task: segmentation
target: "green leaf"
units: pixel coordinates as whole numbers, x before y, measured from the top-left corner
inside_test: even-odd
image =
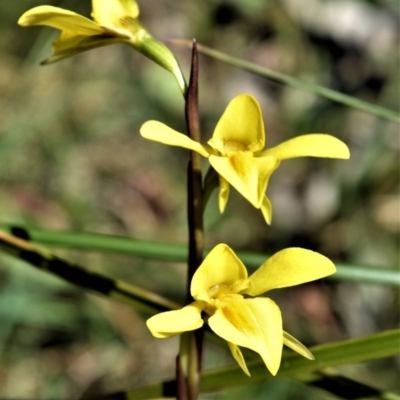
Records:
[[[303,382],[312,382],[320,377],[314,373],[320,370],[341,365],[363,362],[395,355],[399,353],[400,328],[371,335],[317,346],[310,349],[315,357],[315,361],[308,360],[295,353],[291,353],[283,356],[281,367],[276,377],[290,377],[298,379]],[[252,376],[248,378],[238,366],[223,368],[204,372],[200,387],[202,392],[223,390],[234,386],[245,385],[266,380],[275,379],[268,372],[262,360],[247,362]],[[120,398],[142,400],[166,396],[173,396],[174,381],[169,381],[130,389],[124,392],[108,395],[106,399]]]
[[[164,261],[183,262],[187,262],[187,250],[186,245],[176,244],[170,244],[144,240],[140,240],[123,237],[90,233],[84,233],[49,231],[32,228],[17,227],[0,223],[0,229],[4,229],[18,236],[28,238],[37,243],[81,250],[93,250],[105,252],[111,252],[145,258]],[[339,263],[335,263],[338,272],[327,279],[387,285],[389,286],[400,287],[400,275],[396,268],[365,267],[354,265]],[[258,268],[268,257],[268,255],[248,252],[237,252],[238,256],[250,270]]]
[[[267,78],[286,85],[319,95],[328,99],[344,105],[350,107],[399,123],[400,121],[400,114],[392,110],[372,104],[356,98],[333,90],[316,84],[311,83],[295,77],[276,71],[255,64],[229,55],[211,48],[202,45],[198,45],[199,52],[225,63]],[[189,46],[189,41],[174,40],[173,43]]]

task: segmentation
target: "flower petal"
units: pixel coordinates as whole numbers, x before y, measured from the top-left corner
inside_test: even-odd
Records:
[[[273,289],[292,286],[315,280],[333,274],[336,270],[334,264],[326,257],[316,252],[300,248],[288,248],[277,253],[271,257],[258,269],[248,278],[251,283],[249,287],[241,292],[252,296],[256,296]]]
[[[78,47],[80,43],[86,39],[88,37],[85,35],[78,35],[71,31],[63,31],[53,43],[53,47],[52,48],[54,53],[56,53],[70,49],[72,49]]]
[[[179,334],[183,332],[190,331],[200,328],[204,322],[201,317],[201,313],[206,304],[203,302],[199,302],[195,301],[179,310],[165,312],[155,315],[146,321],[146,325],[153,335],[158,338],[165,338]]]
[[[269,178],[272,173],[279,165],[279,160],[274,157],[255,157],[247,153],[239,152],[228,157],[210,156],[209,161],[216,171],[225,179],[243,196],[256,208],[260,208],[262,204],[263,199]]]
[[[88,36],[101,34],[105,32],[100,26],[93,21],[71,11],[56,7],[50,6],[38,6],[28,11],[21,16],[18,22],[18,24],[22,26],[43,25],[52,27],[57,29],[70,31],[77,35],[83,35]]]
[[[283,341],[282,320],[280,311],[278,307],[271,299],[265,298],[255,298],[242,300],[224,301],[224,305],[221,309],[217,309],[214,315],[209,318],[208,322],[211,329],[219,336],[231,343],[248,348],[260,354],[267,367],[274,376],[279,369],[282,353]]]
[[[219,177],[220,186],[219,195],[219,209],[221,213],[223,213],[225,209],[229,197],[230,189],[229,184],[220,174]]]
[[[41,61],[41,65],[45,65],[59,61],[66,58],[71,57],[89,50],[96,48],[118,43],[121,43],[121,40],[117,38],[105,38],[103,39],[91,40],[87,44],[87,40],[85,40],[76,47],[67,47],[69,43],[71,46],[74,42],[74,39],[71,39],[71,41],[61,42],[61,44],[56,44],[57,38],[53,45],[54,54],[50,57],[42,62]],[[65,47],[62,51],[59,49]],[[96,37],[92,36],[91,39]],[[75,39],[78,41],[78,38]]]
[[[251,375],[248,369],[242,353],[239,347],[239,346],[236,345],[228,341],[228,343],[227,341],[230,350],[234,358],[242,369],[245,374],[250,377]]]
[[[156,121],[148,121],[143,124],[140,130],[141,136],[147,139],[162,143],[168,145],[180,147],[195,151],[205,157],[208,157],[210,153],[210,149],[182,134],[170,128],[166,125],[160,122]]]
[[[285,345],[304,357],[310,360],[314,360],[315,359],[311,352],[300,342],[295,338],[288,333],[284,331],[283,332],[283,341],[284,345]]]
[[[92,0],[92,17],[99,25],[107,27],[121,27],[121,21],[127,18],[136,19],[139,15],[139,9],[138,5],[136,1],[130,0]]]
[[[224,155],[224,146],[226,142],[236,143],[244,146],[244,150],[256,153],[262,150],[265,144],[265,138],[264,127],[261,110],[259,105],[255,98],[246,94],[242,94],[231,100],[219,121],[216,127],[212,138],[208,143],[214,148]]]
[[[272,220],[272,205],[269,199],[265,194],[262,202],[261,209],[261,210],[265,220],[268,225],[270,225]]]
[[[286,159],[300,157],[311,157],[334,158],[347,159],[351,156],[347,145],[340,140],[328,134],[307,134],[289,140],[275,147],[266,150],[261,153],[263,156],[267,155],[276,157],[280,159]]]
[[[244,280],[248,276],[246,268],[230,247],[225,244],[219,244],[211,250],[193,276],[191,284],[191,295],[196,299],[200,299],[199,295],[201,296],[201,300],[208,301],[207,292],[210,289],[218,285],[224,284],[229,286],[240,280]]]

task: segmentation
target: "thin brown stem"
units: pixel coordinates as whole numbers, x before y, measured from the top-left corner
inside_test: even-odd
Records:
[[[201,156],[197,153],[192,151],[190,155],[190,159],[188,167],[188,182],[187,186],[188,196],[187,211],[188,219],[189,241],[188,271],[187,282],[187,304],[193,301],[190,292],[190,284],[193,276],[202,261],[203,253],[203,195],[201,165]],[[201,371],[202,352],[204,331],[200,329],[193,332],[188,332],[182,340],[186,343],[181,347],[185,353],[186,357],[187,363],[183,368],[186,372],[188,395],[188,400],[194,400],[198,399]],[[191,139],[199,142],[201,141],[199,115],[198,100],[198,55],[196,42],[193,41],[191,72],[189,84],[185,99],[185,112],[188,134]],[[181,378],[182,369],[177,371],[177,380]],[[185,397],[178,398],[179,400]]]

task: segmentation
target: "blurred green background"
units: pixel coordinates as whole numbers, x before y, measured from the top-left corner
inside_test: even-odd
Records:
[[[15,24],[21,14],[36,5],[50,4],[90,16],[90,0],[0,1],[0,222],[40,227],[46,229],[95,232],[186,244],[185,178],[188,152],[142,140],[138,132],[143,121],[157,119],[184,133],[183,98],[172,75],[124,45],[101,48],[44,68],[38,63],[49,56],[57,31],[43,27],[22,28]],[[225,214],[218,214],[216,193],[212,196],[205,218],[207,247],[224,241],[236,250],[253,250],[269,254],[292,245],[320,251],[333,260],[366,266],[393,267],[398,265],[399,229],[399,125],[267,80],[202,56],[200,60],[200,107],[204,140],[208,139],[229,100],[240,92],[254,95],[262,106],[269,147],[303,133],[322,132],[333,134],[350,145],[351,161],[305,159],[285,161],[271,179],[268,192],[274,206],[273,225],[267,228],[260,213],[233,190]],[[399,108],[398,2],[394,0],[225,0],[161,1],[149,0],[140,2],[142,23],[160,40],[197,38],[198,42],[227,53],[394,110]],[[178,339],[155,340],[147,330],[143,317],[127,306],[84,292],[8,257],[0,255],[0,397],[6,399],[71,399],[111,392],[172,377]],[[285,329],[308,345],[360,336],[396,327],[399,320],[399,294],[393,289],[376,285],[323,281],[271,294],[283,311]],[[185,296],[185,266],[113,255],[55,249],[55,253],[108,276],[122,279],[182,302]],[[331,395],[284,378],[267,383],[203,397],[209,399],[335,399]],[[398,390],[399,359],[391,359],[340,368],[343,373],[382,389]],[[232,357],[223,350],[206,346],[205,368],[234,364]],[[191,50],[169,43],[188,77]]]

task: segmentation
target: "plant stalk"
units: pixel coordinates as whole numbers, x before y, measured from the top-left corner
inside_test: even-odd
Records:
[[[202,262],[204,246],[203,239],[203,195],[201,165],[201,157],[198,153],[191,151],[188,167],[188,178],[187,183],[188,201],[187,206],[189,241],[188,266],[187,287],[187,295],[186,304],[192,303],[193,299],[190,294],[190,286],[193,275]],[[188,400],[197,400],[199,393],[201,370],[202,352],[204,332],[202,328],[195,331],[182,334],[181,361],[185,359],[186,363],[186,372],[188,396]],[[187,128],[189,136],[193,141],[201,142],[198,101],[198,55],[196,42],[193,40],[193,45],[190,80],[187,92],[185,98],[185,112]],[[183,369],[177,369],[177,374]],[[178,400],[185,399],[177,396]]]

